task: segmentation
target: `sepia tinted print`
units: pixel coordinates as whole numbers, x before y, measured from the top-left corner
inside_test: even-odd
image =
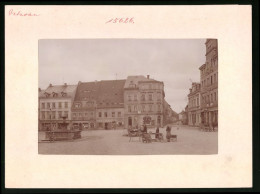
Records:
[[[38,136],[38,154],[84,155],[201,155],[218,153],[218,44],[217,39],[70,39],[66,40],[56,39],[41,39],[39,43],[39,59]]]

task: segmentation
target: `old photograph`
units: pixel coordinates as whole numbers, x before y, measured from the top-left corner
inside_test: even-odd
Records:
[[[218,40],[213,38],[203,39],[39,39],[38,44],[39,78],[38,99],[38,154],[57,155],[203,155],[218,154]]]

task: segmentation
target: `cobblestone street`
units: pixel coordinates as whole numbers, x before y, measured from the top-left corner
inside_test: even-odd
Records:
[[[171,134],[176,134],[178,138],[176,142],[162,142],[142,143],[137,136],[135,137],[129,142],[126,129],[108,130],[96,130],[82,131],[82,139],[71,141],[60,141],[52,142],[40,141],[44,139],[44,132],[39,132],[39,141],[38,145],[39,154],[51,154],[72,155],[76,154],[81,155],[149,155],[147,154],[159,155],[176,154],[180,155],[195,154],[199,155],[212,154],[217,154],[218,150],[218,132],[202,132],[198,128],[186,126],[181,126],[177,130],[177,126],[173,126]],[[163,133],[164,139],[166,135],[165,128],[161,128],[159,132]],[[155,129],[148,129],[148,132],[155,132]]]

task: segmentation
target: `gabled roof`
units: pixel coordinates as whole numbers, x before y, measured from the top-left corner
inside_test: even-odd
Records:
[[[50,95],[48,97],[48,98],[65,97],[65,96],[62,95],[65,94],[66,94],[66,97],[72,97],[74,96],[77,86],[75,85],[50,85],[46,90],[42,90],[39,94],[39,97],[43,98],[46,97],[46,94]],[[53,94],[56,94],[54,97]]]

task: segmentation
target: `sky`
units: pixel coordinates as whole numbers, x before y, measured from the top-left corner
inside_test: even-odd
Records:
[[[206,39],[86,39],[82,40],[78,39],[43,39],[39,41],[39,88],[46,89],[50,83],[53,85],[58,85],[66,83],[76,85],[79,81],[86,82],[105,80],[125,79],[131,75],[150,75],[150,78],[164,82],[165,100],[170,104],[172,109],[178,113],[182,111],[187,104],[188,100],[187,96],[192,82],[200,82],[200,73],[199,68],[206,60],[205,55],[206,51],[205,44]]]

